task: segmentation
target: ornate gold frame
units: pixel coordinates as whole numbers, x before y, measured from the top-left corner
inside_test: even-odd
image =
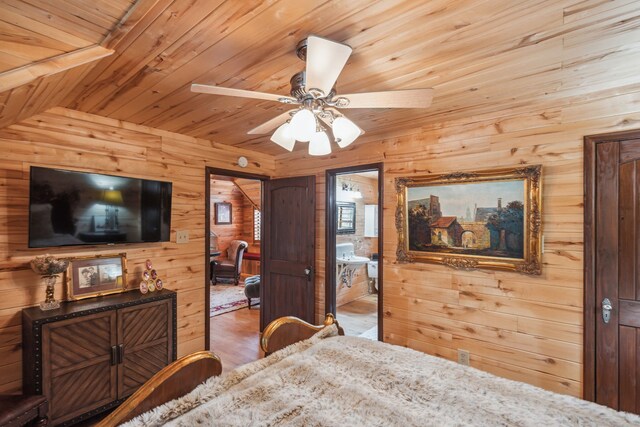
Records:
[[[69,258],[69,264],[64,274],[64,278],[67,294],[67,299],[72,301],[125,292],[128,272],[126,253],[118,253],[116,254],[107,254],[84,256]],[[109,259],[111,258],[120,258],[122,269],[122,284],[112,289],[96,291],[78,295],[74,294],[73,287],[73,276],[74,262],[85,260],[96,260]]]
[[[518,168],[504,168],[472,172],[459,172],[424,176],[396,178],[397,204],[395,221],[398,234],[398,244],[396,254],[398,262],[427,262],[443,264],[453,268],[462,269],[485,268],[514,271],[526,274],[537,275],[541,274],[541,238],[542,234],[541,165]],[[429,185],[438,185],[463,183],[501,181],[523,179],[525,184],[525,231],[524,254],[523,258],[506,258],[476,255],[452,254],[442,254],[435,252],[409,251],[408,237],[407,188]]]

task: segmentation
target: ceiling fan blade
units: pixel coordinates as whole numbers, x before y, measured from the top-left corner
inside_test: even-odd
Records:
[[[347,94],[340,94],[338,98],[347,98],[350,103],[346,106],[342,106],[338,104],[338,108],[426,108],[430,106],[433,96],[433,89],[429,88],[425,89],[413,89],[390,91]]]
[[[277,116],[258,126],[254,128],[247,132],[249,134],[265,134],[269,133],[290,119],[291,115],[290,116],[290,111],[294,111],[296,110],[291,110]]]
[[[191,84],[191,91],[193,92],[227,96],[242,97],[246,98],[259,99],[282,102],[283,99],[293,100],[294,99],[286,96],[261,92],[229,88],[211,85],[195,84]]]
[[[312,35],[307,38],[306,57],[306,88],[308,92],[311,89],[318,89],[323,91],[325,95],[329,94],[348,59],[352,52],[352,48],[345,44],[335,42],[327,39]]]

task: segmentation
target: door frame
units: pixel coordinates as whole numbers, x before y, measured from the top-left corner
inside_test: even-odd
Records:
[[[384,200],[384,163],[381,162],[326,170],[325,175],[326,180],[325,231],[325,312],[336,314],[336,220],[336,213],[335,209],[337,176],[352,173],[374,171],[378,171],[378,257],[378,307],[377,311],[378,333],[378,340],[383,342],[383,265],[384,257],[383,253],[384,243],[384,216],[383,212]]]
[[[598,319],[598,304],[596,300],[596,239],[596,167],[597,155],[596,149],[598,144],[606,142],[614,142],[619,143],[624,140],[635,139],[640,139],[640,129],[596,135],[589,135],[584,137],[584,269],[584,309],[583,352],[584,357],[583,364],[583,399],[595,402],[596,392],[596,323]]]
[[[212,175],[218,175],[227,176],[235,178],[241,178],[261,180],[261,208],[264,206],[264,182],[271,179],[269,176],[258,174],[206,166],[205,169],[205,241],[204,252],[208,253],[210,249],[210,233],[211,229],[210,220],[211,213],[210,200],[210,194],[211,186],[210,181]],[[211,332],[210,323],[210,290],[211,286],[210,279],[210,258],[205,256],[205,308],[204,312],[205,322],[205,350],[210,350],[210,336]],[[263,228],[261,225],[260,234],[260,245],[261,249],[260,254],[260,268],[261,276],[264,266],[263,253],[262,248],[264,236]],[[265,213],[261,210],[261,222],[264,223]]]

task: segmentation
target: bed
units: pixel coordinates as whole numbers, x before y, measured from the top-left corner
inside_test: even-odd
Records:
[[[295,318],[281,318],[271,323],[264,331],[261,345],[268,357],[243,366],[221,376],[221,361],[211,352],[200,352],[181,359],[158,373],[98,426],[102,427],[123,424],[129,427],[169,425],[176,426],[209,425],[245,426],[250,425],[340,426],[349,425],[439,425],[491,425],[510,426],[571,425],[624,426],[640,425],[640,416],[615,411],[590,402],[551,392],[526,384],[497,377],[488,373],[406,348],[355,337],[346,337],[333,317],[328,315],[324,325],[314,326]]]

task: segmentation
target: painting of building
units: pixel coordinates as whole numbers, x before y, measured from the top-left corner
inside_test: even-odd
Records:
[[[484,183],[466,183],[408,188],[408,234],[410,250],[494,256],[513,258],[523,257],[524,247],[524,188],[521,180],[500,182]],[[505,205],[502,200],[509,200]]]
[[[430,227],[432,244],[450,246],[460,246],[462,241],[462,235],[464,230],[458,222],[456,217],[452,216],[442,216],[431,222]]]

